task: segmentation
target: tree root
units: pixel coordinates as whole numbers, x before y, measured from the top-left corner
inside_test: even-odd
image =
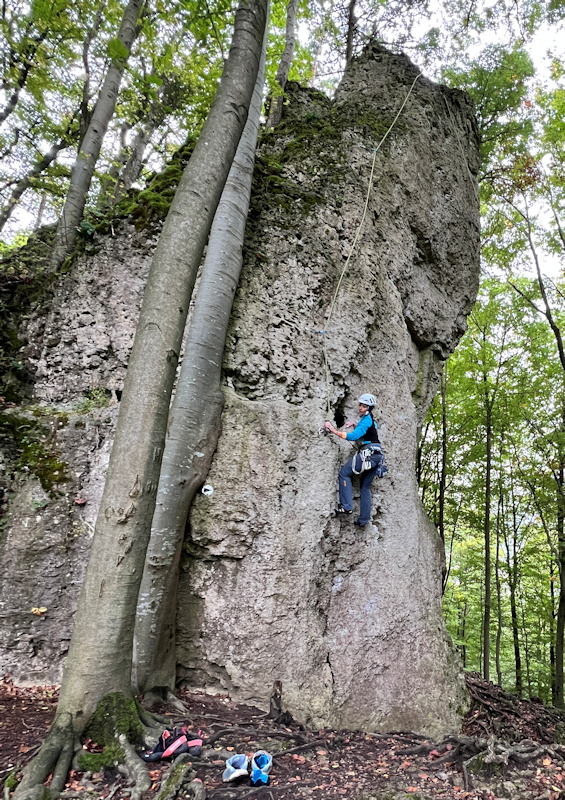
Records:
[[[121,770],[133,784],[131,792],[132,800],[137,800],[152,786],[145,763],[138,756],[128,738],[131,734],[132,740],[140,743],[145,739],[150,741],[153,747],[162,731],[162,726],[158,726],[158,718],[145,710],[132,699],[120,704],[111,696],[105,696],[90,721],[99,713],[94,734],[96,742],[105,747],[116,741],[123,753],[125,762]],[[23,770],[23,777],[13,796],[13,800],[55,800],[63,792],[75,751],[92,759],[95,755],[82,752],[79,739],[74,729],[72,715],[62,710],[56,717],[38,753]],[[114,722],[121,719],[116,710],[120,712],[124,706],[128,712],[126,732],[112,731]],[[102,702],[109,699],[111,703],[100,710]],[[52,774],[50,785],[46,788],[45,781]],[[86,727],[86,735],[91,735]]]
[[[53,798],[58,796],[63,789],[74,752],[75,738],[70,714],[63,712],[56,717],[47,736],[35,758],[24,768],[22,780],[15,791],[14,800],[42,800],[45,792],[44,782],[49,774],[54,773],[49,793]]]
[[[462,736],[449,736],[437,744],[424,744],[419,742],[413,746],[396,750],[397,755],[420,755],[434,751],[442,754],[428,767],[434,771],[447,762],[461,767],[465,791],[469,791],[473,786],[469,773],[504,771],[512,763],[518,767],[545,756],[549,756],[557,761],[565,761],[565,746],[557,744],[547,745],[525,738],[520,743],[513,744],[497,739],[492,735],[487,739]]]
[[[182,787],[178,794],[179,800],[205,800],[206,796],[206,790],[200,779],[194,779],[189,783]]]
[[[178,756],[162,776],[161,787],[155,800],[174,800],[182,786],[192,781],[196,774],[192,768],[192,764],[188,752]]]
[[[123,750],[125,755],[125,761],[124,765],[128,776],[133,783],[134,786],[131,797],[134,798],[139,798],[141,794],[149,789],[151,785],[151,781],[145,764],[137,754],[125,735],[121,733],[118,737],[119,743]]]

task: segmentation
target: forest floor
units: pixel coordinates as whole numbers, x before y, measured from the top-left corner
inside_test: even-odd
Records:
[[[200,778],[207,800],[294,800],[301,798],[332,800],[345,797],[389,800],[441,798],[445,800],[493,800],[497,798],[549,800],[565,800],[565,747],[553,742],[563,736],[565,714],[538,702],[520,700],[474,675],[466,676],[472,703],[460,735],[433,742],[411,732],[373,733],[328,730],[310,731],[292,722],[286,725],[275,723],[256,708],[235,703],[222,696],[180,692],[187,711],[184,715],[165,706],[158,709],[173,725],[187,724],[195,736],[202,729],[205,749],[199,759],[192,759],[191,779]],[[58,696],[55,687],[16,688],[6,679],[0,683],[0,781],[13,771],[20,771],[37,751],[53,717]],[[251,755],[260,748],[275,755],[269,786],[251,788],[247,782],[237,785],[221,783],[225,760],[237,752]],[[71,771],[63,798],[126,798],[132,794],[125,778],[115,771],[91,775]],[[158,762],[149,765],[152,788],[142,795],[142,800],[157,798],[168,763]],[[192,796],[185,787],[179,794],[168,795],[168,800]],[[214,743],[207,749],[205,740],[214,737]]]

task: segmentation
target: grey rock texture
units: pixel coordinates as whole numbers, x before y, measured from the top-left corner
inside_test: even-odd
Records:
[[[191,514],[178,608],[179,680],[267,706],[273,681],[282,680],[284,703],[296,719],[315,726],[420,730],[435,735],[458,727],[458,707],[464,700],[459,667],[445,632],[440,609],[441,542],[419,503],[414,468],[417,433],[435,391],[442,361],[456,346],[476,294],[478,282],[478,141],[472,110],[466,96],[419,78],[402,114],[377,156],[365,226],[343,278],[331,320],[326,315],[362,215],[374,151],[419,72],[407,59],[373,47],[353,63],[332,103],[317,92],[290,87],[290,104],[280,129],[264,138],[257,166],[242,280],[236,300],[224,362],[226,404],[220,442],[208,480],[215,492],[198,498]],[[114,403],[119,397],[155,237],[124,223],[114,236],[98,239],[96,255],[82,256],[56,286],[47,313],[39,305],[24,324],[22,358],[35,377],[34,398],[53,421],[49,446],[67,466],[69,479],[48,493],[30,471],[22,472],[9,448],[3,454],[3,481],[9,488],[9,505],[0,542],[0,668],[22,682],[58,682],[110,449],[116,408],[78,407],[85,396]],[[373,486],[373,523],[362,531],[333,517],[338,467],[349,457],[349,446],[318,433],[324,419],[354,416],[357,396],[365,390],[378,394],[377,415],[390,475]],[[65,424],[58,425],[60,411],[68,413]],[[47,608],[39,617],[31,609]]]
[[[96,255],[82,256],[56,286],[49,312],[32,316],[25,329],[26,348],[21,352],[34,376],[34,400],[49,404],[68,403],[96,389],[113,393],[119,392],[122,386],[152,252],[157,240],[154,236],[138,231],[131,225],[122,225],[118,235],[103,237],[97,243]]]
[[[9,480],[9,503],[0,542],[0,674],[8,673],[20,684],[54,684],[60,682],[64,657],[67,652],[79,590],[88,558],[95,519],[103,488],[104,474],[110,452],[117,407],[94,410],[87,414],[54,414],[40,417],[41,429],[50,432],[45,440],[38,439],[45,452],[54,455],[65,467],[60,476],[62,480],[45,486],[29,468],[15,470],[11,454],[2,448],[0,458],[3,476]],[[18,423],[33,415],[17,413]]]
[[[34,432],[34,445],[40,448],[40,459],[53,457],[64,463],[67,480],[44,487],[10,436],[0,436],[0,485],[9,500],[0,531],[0,673],[10,673],[18,683],[58,683],[61,677],[80,586],[85,569],[112,441],[120,394],[155,239],[124,222],[116,235],[98,238],[96,255],[82,255],[56,284],[53,291],[35,303],[23,321],[19,337],[24,343],[20,356],[34,379],[31,407],[6,411],[5,418],[10,425],[36,421],[46,433]],[[33,614],[31,608],[47,608],[40,616]]]
[[[226,400],[220,443],[207,481],[216,489],[211,497],[199,496],[193,507],[179,602],[179,677],[189,684],[230,691],[231,696],[266,706],[273,681],[282,680],[285,707],[307,725],[375,729],[411,729],[437,735],[458,727],[458,708],[464,703],[458,666],[445,633],[441,613],[442,545],[419,502],[414,466],[418,430],[435,391],[442,361],[456,346],[475,298],[478,284],[478,140],[472,109],[466,96],[419,77],[403,113],[376,158],[375,177],[364,228],[344,276],[330,320],[326,315],[362,215],[374,151],[419,72],[407,59],[374,47],[351,65],[333,103],[312,92],[295,92],[281,128],[266,139],[257,169],[254,212],[250,222],[244,269],[235,305],[225,358]],[[319,433],[330,403],[332,418],[355,418],[356,398],[365,390],[378,394],[377,414],[390,474],[373,485],[373,523],[360,531],[351,521],[332,518],[338,468],[350,455],[350,446]],[[324,341],[330,382],[325,383]]]

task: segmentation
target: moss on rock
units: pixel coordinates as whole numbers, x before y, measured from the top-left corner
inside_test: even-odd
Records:
[[[28,471],[40,480],[43,490],[53,495],[55,485],[69,481],[67,464],[59,459],[56,451],[51,444],[51,433],[49,429],[35,419],[13,413],[0,412],[0,441],[13,456],[15,469],[19,471]]]
[[[104,769],[110,769],[116,765],[125,761],[125,753],[122,747],[115,741],[104,747],[103,751],[98,753],[84,752],[78,757],[78,764],[81,769],[92,773],[99,772]]]
[[[106,696],[100,701],[85,730],[85,735],[101,746],[108,746],[115,743],[117,735],[123,733],[132,744],[142,745],[144,729],[139,716],[137,700],[117,691]]]

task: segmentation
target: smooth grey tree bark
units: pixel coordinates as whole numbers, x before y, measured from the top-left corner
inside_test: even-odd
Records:
[[[150,541],[139,595],[134,644],[133,685],[142,692],[157,688],[174,689],[176,668],[175,635],[177,584],[187,515],[195,493],[205,480],[220,433],[223,396],[220,383],[222,359],[233,300],[241,272],[243,240],[250,199],[255,153],[261,115],[266,53],[265,36],[262,58],[247,122],[216,213],[185,343],[185,353],[171,409]]]
[[[55,144],[50,149],[29,171],[25,176],[18,181],[5,205],[0,211],[0,231],[2,231],[18,204],[22,196],[28,189],[33,187],[35,181],[55,160],[61,151],[70,146],[71,142],[69,138],[65,137]]]
[[[82,733],[101,698],[116,692],[131,698],[131,679],[133,638],[137,601],[149,539],[169,413],[169,406],[189,303],[202,254],[245,122],[257,75],[266,20],[267,0],[248,0],[236,12],[232,44],[216,96],[190,160],[184,172],[167,217],[151,265],[125,381],[116,431],[85,578],[82,586],[54,725],[38,754],[26,770],[16,794],[16,800],[37,798],[43,790],[41,783],[50,771],[67,772],[69,737]]]
[[[58,226],[49,267],[51,271],[56,271],[73,248],[76,240],[77,230],[82,218],[87,196],[106,131],[114,113],[120,84],[130,50],[137,32],[137,22],[145,0],[129,0],[123,15],[117,38],[124,48],[124,55],[113,59],[107,71],[90,121],[79,150],[72,172],[70,184],[63,210]]]
[[[285,40],[285,47],[276,74],[275,79],[280,88],[280,94],[272,98],[267,122],[266,126],[267,130],[276,127],[280,122],[282,115],[284,92],[288,78],[294,52],[295,44],[295,37],[296,17],[298,0],[289,0],[287,10]]]

